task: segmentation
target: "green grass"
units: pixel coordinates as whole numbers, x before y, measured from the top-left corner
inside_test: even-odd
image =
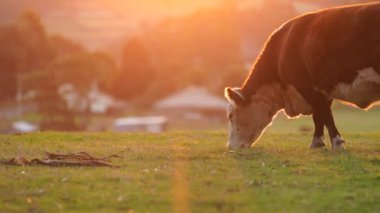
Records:
[[[347,132],[376,132],[380,131],[380,107],[375,107],[367,111],[339,104],[333,108],[333,112],[335,121],[338,128],[342,133]],[[281,112],[275,119],[272,125],[267,129],[271,132],[281,132],[285,133],[298,131],[303,128],[305,129],[313,130],[314,126],[311,116],[302,116],[296,119],[287,119]]]
[[[367,111],[345,105],[338,102],[333,105],[333,112],[335,121],[338,128],[342,133],[351,132],[359,132],[363,133],[378,132],[380,131],[380,106],[376,106]],[[295,119],[288,119],[281,111],[276,117],[267,131],[275,133],[303,132],[307,131],[312,133],[314,126],[311,116],[301,116]],[[227,131],[227,122],[225,118],[220,121],[215,121],[211,120],[207,122],[203,121],[182,121],[170,120],[168,131],[204,130]]]
[[[179,133],[151,134],[83,133],[38,133],[22,135],[0,135],[0,159],[10,158],[23,153],[27,158],[42,157],[44,151],[57,152],[73,152],[84,151],[100,156],[112,154],[127,148],[122,158],[113,162],[122,168],[53,168],[40,166],[20,167],[0,165],[0,212],[163,212],[353,212],[380,212],[380,133],[354,134],[345,134],[346,143],[346,151],[339,153],[333,153],[327,150],[309,150],[310,134],[294,133],[266,133],[254,148],[230,153],[225,148],[226,136],[224,132],[183,132]]]

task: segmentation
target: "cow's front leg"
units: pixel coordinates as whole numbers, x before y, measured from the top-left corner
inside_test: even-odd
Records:
[[[324,123],[322,119],[321,115],[318,114],[318,112],[314,112],[312,116],[313,118],[315,129],[313,138],[311,143],[309,147],[312,149],[323,147],[325,147],[324,140]]]

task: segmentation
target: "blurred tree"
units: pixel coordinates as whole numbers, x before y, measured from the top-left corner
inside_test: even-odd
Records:
[[[54,57],[54,53],[50,45],[48,38],[40,20],[39,16],[35,13],[31,11],[26,11],[20,16],[15,25],[22,39],[20,45],[23,50],[24,54],[23,60],[18,62],[23,66],[20,72],[31,72],[36,70],[43,69],[51,62]]]
[[[60,57],[68,56],[69,55],[81,53],[85,52],[85,50],[83,46],[70,40],[59,35],[55,35],[49,37],[50,44],[55,56]]]
[[[19,60],[22,59],[24,54],[19,44],[21,41],[20,35],[14,27],[8,26],[6,27],[0,27],[0,76],[1,74],[0,83],[1,84],[0,91],[0,100],[10,99],[15,97],[17,90],[17,77],[16,75],[19,70],[21,70],[21,64]]]
[[[142,95],[153,84],[155,80],[155,73],[151,63],[150,57],[143,44],[141,40],[136,37],[132,37],[134,38],[129,39],[124,46],[122,56],[122,66],[120,72],[115,80],[113,84],[113,93],[116,97],[124,99],[128,99],[135,98]]]
[[[155,90],[151,91],[153,96],[161,96],[172,92],[180,88],[193,84],[204,86],[214,91],[221,91],[225,84],[230,79],[222,79],[225,77],[230,76],[234,73],[243,70],[243,58],[241,48],[241,31],[238,23],[239,19],[239,10],[236,6],[236,2],[232,1],[227,1],[222,6],[211,9],[203,9],[187,16],[168,19],[154,27],[149,29],[145,29],[142,39],[145,43],[148,50],[152,57],[152,61],[157,74],[156,80],[154,84]]]
[[[92,60],[96,67],[95,72],[96,74],[95,79],[95,83],[97,83],[100,89],[104,90],[105,91],[111,91],[113,84],[114,79],[117,77],[118,73],[118,69],[115,63],[115,60],[109,55],[103,52],[97,51],[99,52],[96,52],[92,53]]]
[[[45,69],[49,62],[53,59],[54,55],[39,18],[35,13],[29,11],[22,14],[14,25],[2,27],[0,29],[0,73],[2,76],[2,86],[0,89],[0,100],[8,99],[14,97],[15,97],[17,91],[22,94],[24,82],[28,75],[33,72],[40,70]]]
[[[279,27],[288,20],[298,15],[295,10],[292,1],[286,0],[267,0],[263,2],[260,8],[253,7],[242,11],[239,22],[241,26],[243,38],[243,43],[250,43],[254,42],[253,47],[261,49],[261,48],[269,36],[275,29]],[[257,53],[259,51],[253,51]]]

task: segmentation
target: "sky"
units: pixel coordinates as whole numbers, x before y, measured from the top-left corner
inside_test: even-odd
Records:
[[[19,14],[26,10],[32,10],[37,12],[41,16],[43,23],[49,34],[60,34],[77,41],[83,44],[90,49],[99,49],[112,45],[112,41],[120,40],[129,36],[139,30],[142,25],[149,25],[159,21],[166,17],[181,16],[188,14],[198,9],[203,8],[212,7],[222,3],[235,0],[95,0],[4,0],[0,2],[0,24],[4,25],[14,22]],[[239,4],[243,6],[255,4],[259,4],[261,0],[239,0]]]

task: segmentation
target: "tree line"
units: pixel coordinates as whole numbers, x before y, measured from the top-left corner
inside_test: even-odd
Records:
[[[253,8],[240,9],[230,0],[218,7],[200,10],[182,17],[168,18],[157,24],[142,28],[141,32],[125,40],[122,45],[121,61],[120,66],[116,66],[115,60],[104,52],[89,52],[81,45],[59,35],[48,35],[45,30],[38,15],[32,12],[24,12],[13,25],[0,27],[0,69],[1,77],[0,100],[14,99],[18,90],[26,91],[31,89],[39,91],[45,82],[41,80],[48,77],[55,86],[65,83],[71,83],[79,94],[85,95],[93,82],[97,82],[101,88],[116,97],[124,100],[141,99],[148,104],[163,96],[189,85],[196,85],[203,86],[219,94],[226,85],[235,86],[240,85],[248,70],[247,63],[253,63],[255,54],[261,47],[269,33],[287,19],[295,15],[295,12],[289,3],[272,0],[267,2],[261,9]]]
[[[123,46],[120,74],[113,86],[113,93],[118,97],[126,99],[133,98],[140,98],[150,103],[157,99],[189,85],[196,85],[205,87],[216,94],[223,95],[223,87],[228,86],[240,86],[268,36],[277,27],[290,18],[297,15],[291,3],[287,1],[267,0],[261,8],[239,8],[236,1],[227,1],[218,7],[202,9],[184,16],[168,18],[154,25],[143,26],[140,32],[125,42]]]

